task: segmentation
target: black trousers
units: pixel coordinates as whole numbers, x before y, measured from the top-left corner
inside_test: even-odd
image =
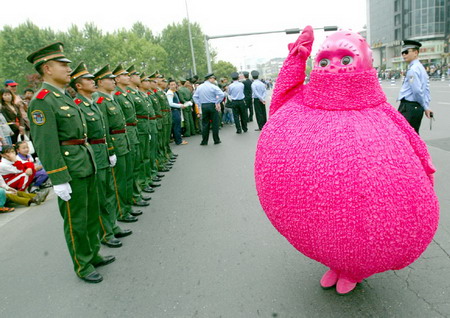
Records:
[[[265,104],[262,103],[258,98],[254,98],[253,100],[255,111],[255,115],[259,129],[262,129],[265,124],[267,120],[267,117]]]
[[[253,119],[254,110],[253,109],[252,97],[251,96],[249,97],[245,97],[245,103],[249,113],[248,114],[248,121],[252,121]]]
[[[248,129],[247,128],[247,123],[248,119],[247,114],[247,106],[244,100],[236,100],[232,102],[232,110],[235,124],[237,132],[241,132],[243,130],[245,133]]]
[[[182,143],[181,130],[181,113],[180,109],[172,108],[172,130],[175,142],[178,145]]]
[[[417,102],[408,101],[404,99],[402,99],[399,106],[398,110],[405,118],[415,130],[419,135],[419,130],[421,123],[423,117],[424,111],[423,107]]]
[[[212,130],[214,142],[216,143],[220,142],[219,133],[219,114],[215,107],[214,103],[201,104],[202,110],[202,144],[207,144],[209,139],[209,133],[211,122],[212,124]]]

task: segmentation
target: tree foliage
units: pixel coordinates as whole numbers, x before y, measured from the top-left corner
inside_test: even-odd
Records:
[[[37,49],[57,41],[63,42],[66,56],[73,61],[72,69],[82,61],[86,63],[91,73],[109,63],[113,69],[118,63],[123,63],[125,68],[134,63],[137,69],[149,73],[158,70],[169,76],[176,78],[187,77],[192,69],[192,60],[188,32],[188,21],[183,19],[182,23],[168,25],[159,36],[155,36],[152,31],[141,22],[136,22],[130,30],[120,29],[110,33],[105,33],[93,23],[87,23],[81,28],[73,24],[66,32],[56,32],[50,29],[42,29],[28,21],[16,27],[6,26],[0,32],[0,82],[11,78],[20,84],[19,92],[28,87],[35,87],[37,82],[34,67],[25,59],[28,55]],[[197,68],[197,73],[201,76],[207,73],[206,56],[203,39],[204,35],[198,23],[191,24],[191,28]]]
[[[231,73],[235,72],[238,70],[237,69],[232,63],[220,60],[216,63],[214,63],[212,67],[214,71],[214,73],[217,78],[221,78],[225,77],[230,78]]]

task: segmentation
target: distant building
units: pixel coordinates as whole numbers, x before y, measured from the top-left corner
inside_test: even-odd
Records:
[[[274,58],[262,64],[259,64],[257,69],[261,73],[260,77],[266,79],[272,78],[273,79],[277,77],[280,70],[284,62],[285,58]]]
[[[381,69],[406,70],[406,65],[401,56],[401,41],[405,39],[419,40],[423,46],[422,46],[419,57],[422,63],[428,67],[434,67],[450,64],[450,55],[449,51],[450,43],[450,0],[367,0],[367,16],[368,24],[367,33],[368,41],[373,49],[374,61],[374,66]]]

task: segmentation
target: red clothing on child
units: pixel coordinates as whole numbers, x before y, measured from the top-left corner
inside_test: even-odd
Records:
[[[18,160],[14,163],[2,157],[0,164],[0,175],[2,175],[5,181],[9,186],[13,188],[21,191],[25,191],[33,180],[34,176],[36,172],[35,167],[33,162],[22,162]],[[28,168],[32,169],[32,174],[28,176],[25,172]]]

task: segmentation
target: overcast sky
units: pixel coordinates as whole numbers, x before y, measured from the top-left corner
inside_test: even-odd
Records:
[[[209,0],[187,0],[190,20],[199,23],[204,33],[211,36],[217,35],[282,30],[293,28],[301,28],[307,25],[318,27],[329,25],[336,25],[340,28],[360,31],[366,23],[366,0],[360,0],[271,0],[225,0],[221,1]],[[15,26],[24,22],[28,19],[40,27],[49,27],[55,30],[66,31],[73,23],[81,27],[87,22],[93,22],[106,33],[121,28],[129,29],[135,21],[140,21],[149,27],[154,33],[159,34],[168,24],[181,22],[186,16],[185,0],[156,1],[150,0],[145,1],[79,0],[71,2],[63,2],[59,0],[45,0],[37,2],[36,0],[18,0],[8,9],[0,11],[0,24]],[[281,33],[273,35],[264,35],[210,40],[211,45],[217,49],[219,59],[230,61],[238,67],[246,59],[285,57],[287,53],[287,44],[294,41],[298,35],[287,35]],[[324,32],[319,30],[315,34],[315,48],[324,40]]]

